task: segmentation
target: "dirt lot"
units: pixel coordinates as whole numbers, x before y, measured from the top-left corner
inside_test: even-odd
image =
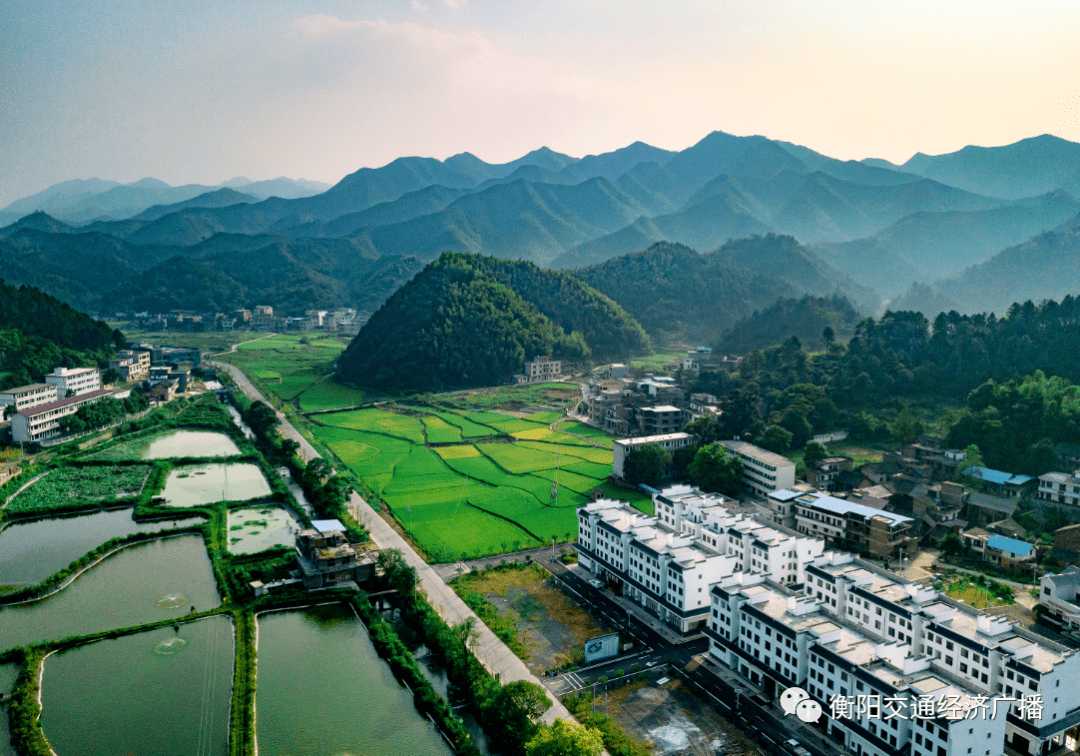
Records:
[[[653,744],[655,756],[758,756],[764,752],[735,726],[715,711],[707,700],[699,699],[690,687],[676,679],[670,679],[659,686],[657,682],[669,676],[665,671],[647,673],[634,681],[610,692],[598,693],[595,702],[596,709],[614,717],[630,736]]]
[[[500,614],[516,622],[519,637],[529,651],[528,665],[535,673],[557,668],[569,661],[581,662],[584,644],[587,639],[607,633],[607,628],[551,585],[552,581],[549,574],[539,566],[533,565],[522,570],[488,571],[475,583],[473,589],[483,594],[498,610]]]

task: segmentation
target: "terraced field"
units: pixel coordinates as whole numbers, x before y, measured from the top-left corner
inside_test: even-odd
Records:
[[[394,517],[433,561],[449,561],[540,546],[555,538],[562,542],[576,537],[576,508],[588,502],[590,492],[599,488],[651,511],[649,497],[612,487],[605,479],[611,470],[612,451],[592,445],[591,440],[610,448],[610,437],[593,429],[564,422],[589,441],[548,428],[549,424],[563,417],[563,411],[547,409],[507,411],[469,407],[439,409],[400,405],[384,408],[312,414],[315,435],[388,506]]]

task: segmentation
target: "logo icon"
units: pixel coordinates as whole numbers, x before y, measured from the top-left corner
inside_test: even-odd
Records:
[[[780,704],[786,715],[796,714],[801,721],[808,723],[816,722],[821,716],[823,712],[821,705],[817,702],[812,700],[804,689],[797,687],[793,687],[785,690],[780,697]]]

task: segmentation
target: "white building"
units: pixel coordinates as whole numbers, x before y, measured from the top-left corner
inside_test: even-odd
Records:
[[[1080,629],[1080,568],[1074,565],[1069,565],[1063,572],[1058,574],[1049,573],[1041,577],[1039,602],[1068,627],[1073,630]]]
[[[1080,506],[1080,469],[1071,474],[1056,472],[1051,472],[1039,476],[1038,495],[1040,499],[1072,506]]]
[[[876,556],[888,559],[912,553],[917,544],[912,534],[913,518],[827,495],[811,492],[799,496],[794,500],[795,520],[795,529],[802,533],[836,541],[845,540],[869,551]]]
[[[744,515],[732,515],[724,504],[730,501],[716,494],[705,494],[688,486],[675,486],[653,496],[658,516],[648,517],[624,502],[602,499],[578,509],[578,543],[579,564],[612,584],[620,586],[623,594],[681,633],[691,633],[704,627],[709,609],[709,586],[737,573],[766,575],[779,582],[792,583],[801,581],[803,566],[823,552],[823,542],[779,531]]]
[[[38,443],[60,435],[60,418],[73,414],[82,406],[112,395],[109,390],[99,390],[73,396],[21,411],[12,417],[12,436],[15,443]]]
[[[0,392],[0,409],[14,404],[15,411],[31,408],[53,402],[59,399],[56,385],[37,383],[9,389]],[[0,412],[0,417],[4,413]]]
[[[647,444],[657,444],[667,452],[672,453],[677,450],[689,446],[693,443],[693,436],[682,432],[614,440],[613,449],[613,474],[620,479],[624,478],[624,466],[627,455],[635,449]]]
[[[63,398],[101,390],[101,376],[100,371],[94,368],[65,368],[59,367],[45,377],[45,383],[56,386],[58,397]]]
[[[765,497],[771,492],[792,487],[795,483],[795,463],[780,455],[766,450],[744,441],[736,440],[725,440],[718,442],[742,459],[744,466],[743,485],[751,493],[760,497]]]
[[[554,360],[546,356],[540,356],[524,363],[523,373],[515,376],[515,382],[520,383],[527,383],[542,382],[561,379],[562,373],[562,360]]]
[[[710,620],[707,632],[712,658],[740,673],[771,699],[792,685],[802,687],[824,708],[824,730],[851,754],[911,754],[919,756],[1046,754],[1061,752],[1065,732],[1080,722],[1080,699],[1068,682],[1080,671],[1080,655],[1020,628],[1006,619],[987,615],[844,553],[828,552],[807,567],[805,591],[796,591],[760,577],[734,575],[712,588]],[[1036,718],[1035,696],[1041,696],[1041,717]]]

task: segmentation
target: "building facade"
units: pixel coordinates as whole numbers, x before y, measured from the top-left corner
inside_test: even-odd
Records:
[[[1051,472],[1039,476],[1038,496],[1041,500],[1064,504],[1068,506],[1080,506],[1080,469],[1071,474],[1056,472]]]
[[[101,376],[100,371],[94,368],[61,368],[55,368],[53,372],[45,377],[46,383],[55,386],[57,390],[57,395],[59,399],[101,390]]]
[[[795,528],[798,532],[838,542],[847,542],[880,558],[889,559],[913,555],[917,547],[913,526],[915,522],[912,518],[878,509],[854,502],[814,492],[804,494],[794,499]]]
[[[562,376],[562,361],[552,359],[546,356],[540,356],[524,363],[523,373],[515,376],[515,382],[520,383],[528,383],[543,382],[551,380],[559,380]]]
[[[726,440],[717,442],[742,459],[744,465],[743,486],[752,495],[763,498],[771,492],[792,487],[795,483],[795,463],[782,456],[740,440]]]
[[[60,418],[73,414],[82,406],[112,395],[109,390],[100,390],[80,394],[18,412],[12,417],[12,436],[15,443],[39,443],[60,435]]]
[[[29,409],[54,402],[59,399],[56,385],[37,383],[9,389],[0,392],[0,408],[12,406],[18,411]]]
[[[613,449],[613,473],[616,478],[623,479],[626,458],[631,451],[647,444],[657,444],[667,452],[672,453],[677,450],[689,446],[693,443],[693,436],[682,432],[614,440]]]

